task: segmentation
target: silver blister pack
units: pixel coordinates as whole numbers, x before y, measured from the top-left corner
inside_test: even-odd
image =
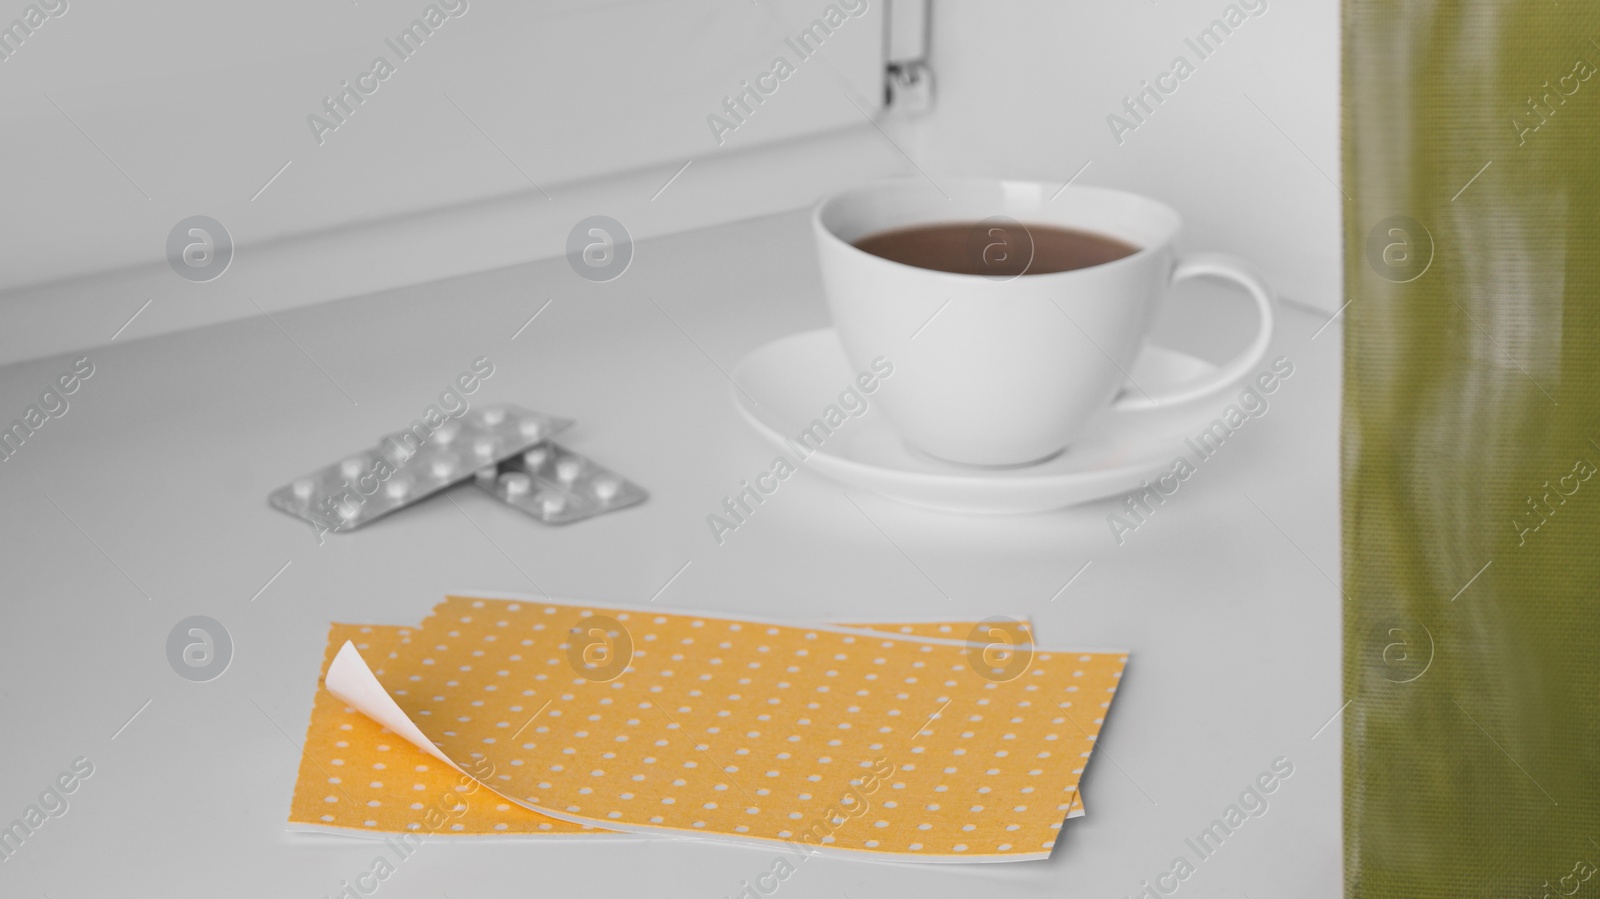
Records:
[[[471,478],[476,469],[516,456],[573,423],[569,420],[509,405],[489,405],[446,420],[436,428],[417,420],[410,429],[386,435],[376,446],[348,456],[334,464],[308,474],[270,493],[267,500],[274,506],[330,531],[354,530],[389,513],[412,504],[448,486]]]
[[[494,465],[478,469],[475,483],[488,493],[546,523],[559,524],[575,521],[642,502],[649,496],[646,490],[590,459],[549,440]]]

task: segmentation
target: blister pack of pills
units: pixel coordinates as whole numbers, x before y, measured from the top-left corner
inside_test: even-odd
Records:
[[[347,456],[339,462],[310,473],[268,494],[270,504],[323,528],[336,531],[352,530],[471,477],[475,470],[518,455],[572,424],[570,420],[509,405],[491,405],[474,409],[433,427],[419,419],[408,429],[386,435],[375,447]]]
[[[649,496],[644,489],[588,458],[549,440],[494,465],[478,469],[475,482],[480,488],[541,521],[551,524],[568,523],[639,503]]]

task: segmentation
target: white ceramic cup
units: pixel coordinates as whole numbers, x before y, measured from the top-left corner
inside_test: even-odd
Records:
[[[833,322],[850,362],[859,372],[883,355],[894,368],[874,397],[889,420],[915,448],[942,460],[976,466],[1019,466],[1046,460],[1069,448],[1084,426],[1106,407],[1132,412],[1200,403],[1223,394],[1260,364],[1272,336],[1275,300],[1268,286],[1245,261],[1209,252],[1177,258],[1173,246],[1182,222],[1174,209],[1149,198],[1109,189],[981,179],[930,182],[906,178],[866,185],[824,199],[812,214],[822,280]],[[1115,261],[1064,272],[1011,276],[949,273],[893,262],[853,246],[868,235],[919,225],[958,223],[973,225],[995,217],[1098,233],[1138,246],[1138,252]],[[1194,381],[1150,396],[1128,379],[1166,289],[1175,281],[1202,276],[1222,278],[1245,288],[1259,308],[1256,338],[1236,358]]]

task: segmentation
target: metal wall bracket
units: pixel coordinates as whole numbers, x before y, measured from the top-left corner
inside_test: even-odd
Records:
[[[885,104],[891,112],[906,114],[927,112],[933,105],[933,74],[928,62],[929,42],[930,0],[886,0],[886,51]]]
[[[886,105],[894,112],[910,114],[926,112],[933,107],[933,72],[925,61],[916,60],[903,63],[890,63],[887,68],[886,87]]]

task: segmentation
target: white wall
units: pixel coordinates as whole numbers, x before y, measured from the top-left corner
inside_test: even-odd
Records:
[[[881,96],[882,3],[847,1],[860,11],[823,42],[819,59],[803,61],[744,128],[715,141],[706,116],[769,67],[801,25],[819,13],[829,0],[763,0],[768,6],[707,0],[589,3],[578,0],[336,0],[275,0],[271,3],[218,3],[211,0],[2,0],[0,26],[33,5],[58,11],[20,41],[0,42],[0,116],[5,121],[6,215],[0,223],[7,254],[0,289],[136,264],[162,249],[168,230],[183,217],[201,214],[223,221],[241,245],[525,191],[544,199],[551,189],[598,175],[750,148],[863,120],[843,96],[846,85],[869,110]],[[372,89],[343,121],[324,101],[362,83]],[[436,9],[433,32],[401,49],[398,36]]]
[[[575,222],[596,213],[618,218],[638,238],[805,205],[825,190],[902,169],[903,159],[863,122],[880,108],[885,0],[836,0],[851,16],[804,61],[786,44],[833,0],[651,0],[599,3],[582,0],[431,0],[445,14],[443,24],[404,60],[389,42],[430,7],[430,0],[277,0],[266,5],[186,0],[9,0],[0,3],[0,28],[34,8],[55,12],[0,54],[0,197],[0,363],[105,342],[117,333],[124,340],[338,297],[560,254]],[[176,276],[164,261],[167,235],[179,221],[195,214],[222,221],[238,250],[222,278],[197,285]],[[706,118],[783,55],[797,68],[747,122],[718,142]],[[317,133],[307,123],[328,96],[369,70],[380,55],[395,69],[336,131]],[[691,158],[693,163],[665,193],[660,188]]]
[[[938,76],[938,112],[917,128],[914,153],[925,167],[942,171],[1008,174],[1063,182],[1090,161],[1078,182],[1135,190],[1167,201],[1185,216],[1188,249],[1225,250],[1254,260],[1285,297],[1331,311],[1342,305],[1340,207],[1339,168],[1339,12],[1336,0],[1252,0],[1244,22],[1204,59],[1184,43],[1225,13],[1229,0],[1012,0],[982,4],[941,0],[934,7],[932,64]],[[1106,116],[1121,113],[1124,99],[1171,68],[1180,54],[1195,68],[1151,114],[1118,144]]]
[[[304,121],[325,95],[369,65],[377,47],[427,5],[413,0],[293,0],[244,8],[191,0],[114,4],[100,0],[68,0],[67,12],[49,20],[0,65],[0,108],[9,124],[0,142],[7,206],[0,224],[0,363],[107,342],[118,329],[123,340],[559,254],[572,224],[591,213],[617,217],[639,238],[805,206],[824,193],[871,177],[912,171],[897,145],[933,174],[981,173],[1064,180],[1092,159],[1079,181],[1138,190],[1172,202],[1188,218],[1190,247],[1229,250],[1256,260],[1288,297],[1334,310],[1339,292],[1338,191],[1318,170],[1337,176],[1337,3],[1272,4],[1242,25],[1119,147],[1105,122],[1126,95],[1191,51],[1183,44],[1227,4],[1123,2],[934,3],[932,33],[937,103],[927,117],[883,120],[888,139],[861,116],[877,100],[864,59],[881,33],[884,0],[875,0],[720,148],[703,122],[726,94],[767,66],[787,35],[824,6],[817,0],[711,7],[708,0],[586,5],[590,33],[570,27],[576,4],[562,0],[517,5],[476,0],[398,70],[353,118],[318,147]],[[231,269],[216,282],[188,283],[167,268],[163,244],[172,224],[191,214],[209,214],[228,224],[239,247]],[[695,161],[658,197],[685,157]],[[252,199],[286,159],[292,165]],[[0,24],[26,7],[0,7]],[[628,169],[585,181],[588,172]]]

